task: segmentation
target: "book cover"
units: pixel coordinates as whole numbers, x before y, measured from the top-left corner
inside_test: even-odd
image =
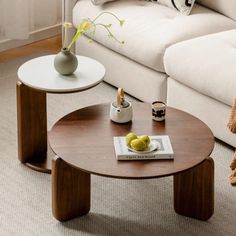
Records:
[[[164,135],[160,136],[149,136],[151,140],[157,142],[159,147],[158,148],[158,149],[152,152],[143,154],[141,153],[136,153],[128,149],[125,138],[124,136],[115,137],[113,138],[115,151],[116,156],[117,160],[141,160],[162,159],[172,159],[174,158],[174,154],[170,139],[168,135]]]

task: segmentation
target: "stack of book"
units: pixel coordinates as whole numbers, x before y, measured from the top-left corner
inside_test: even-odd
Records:
[[[162,159],[174,159],[174,154],[170,139],[168,135],[163,135],[161,136],[149,136],[151,141],[151,142],[155,142],[159,145],[157,145],[157,149],[152,151],[153,152],[135,152],[129,149],[126,144],[126,140],[124,136],[114,137],[114,144],[115,152],[117,160],[141,160]]]

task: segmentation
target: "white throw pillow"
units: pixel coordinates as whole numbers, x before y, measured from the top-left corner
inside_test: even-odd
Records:
[[[94,5],[101,5],[107,2],[116,1],[114,0],[91,0]]]
[[[195,0],[150,0],[150,1],[159,3],[166,6],[173,8],[174,8],[179,11],[185,15],[189,15],[191,11],[194,4]]]

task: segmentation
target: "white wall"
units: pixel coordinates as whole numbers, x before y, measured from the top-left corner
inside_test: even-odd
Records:
[[[31,5],[30,6],[30,34],[28,39],[24,40],[20,40],[8,39],[4,37],[3,29],[0,28],[0,52],[3,51],[30,43],[56,35],[61,33],[61,16],[62,0],[30,0]],[[4,9],[0,9],[0,22],[2,14],[1,13]]]

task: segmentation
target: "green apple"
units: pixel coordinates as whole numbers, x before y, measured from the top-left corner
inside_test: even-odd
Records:
[[[130,148],[131,141],[135,139],[137,139],[137,135],[134,133],[130,133],[126,135],[126,142],[127,146],[129,146]]]
[[[150,139],[148,135],[143,135],[139,137],[139,138],[145,142],[147,146],[150,144]]]
[[[144,151],[147,147],[146,143],[141,139],[140,138],[132,140],[130,145],[131,147],[132,148],[137,151]]]

